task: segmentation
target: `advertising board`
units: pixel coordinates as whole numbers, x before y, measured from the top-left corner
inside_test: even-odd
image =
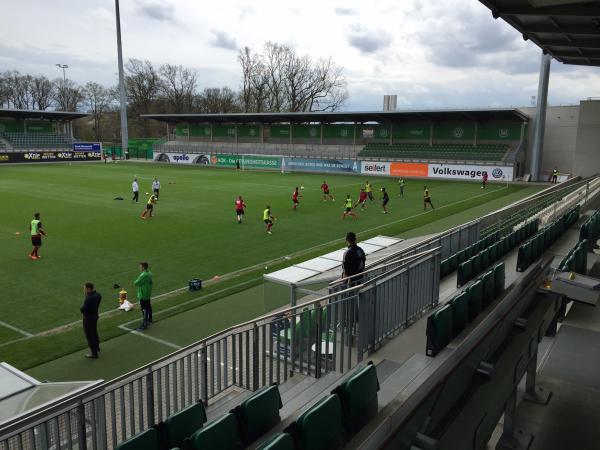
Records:
[[[448,164],[440,164],[428,163],[428,176],[431,178],[448,178],[455,179],[478,180],[482,178],[484,172],[487,172],[490,181],[513,181],[513,166],[491,165]]]
[[[283,169],[293,172],[314,172],[337,173],[360,173],[360,163],[355,160],[333,159],[316,159],[294,158],[286,157],[282,159],[282,169]]]
[[[154,152],[153,160],[159,162],[175,164],[193,164],[210,165],[210,158],[211,158],[209,154],[180,153],[172,152]]]
[[[236,167],[238,161],[241,167],[251,169],[281,169],[282,157],[277,157],[254,155],[237,155],[213,154],[210,159],[210,163],[218,167]]]
[[[101,151],[67,151],[37,151],[4,153],[0,154],[0,164],[5,163],[35,163],[58,162],[85,161],[101,161]]]

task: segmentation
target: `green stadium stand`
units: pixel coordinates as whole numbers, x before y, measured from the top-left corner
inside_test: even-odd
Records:
[[[184,441],[183,449],[200,450],[207,450],[211,449],[226,450],[240,450],[244,447],[240,439],[236,417],[233,413],[229,413],[209,423]]]
[[[2,138],[10,144],[13,148],[18,149],[70,149],[72,148],[73,140],[70,136],[59,134],[38,132],[32,133],[4,132],[0,134],[0,138]]]
[[[166,439],[166,446],[170,448],[182,446],[184,439],[189,437],[202,427],[207,420],[205,408],[203,402],[198,402],[182,410],[166,419],[163,426],[159,428],[164,431],[164,435]]]
[[[289,433],[294,437],[295,443],[295,447],[299,450],[331,450],[341,448],[344,440],[344,434],[341,402],[338,395],[328,395],[322,399],[296,419],[285,431]]]
[[[427,324],[427,333],[426,356],[435,356],[453,339],[453,308],[451,304],[446,304],[428,317]]]
[[[274,436],[261,445],[255,450],[295,450],[293,438],[289,434],[285,433],[279,433]]]
[[[245,446],[248,445],[277,424],[281,419],[279,414],[282,404],[278,387],[276,384],[259,390],[232,411],[237,416],[240,427],[241,438]]]
[[[379,390],[379,384],[377,375],[376,366],[370,361],[367,366],[355,373],[339,386],[331,392],[337,394],[341,400],[344,427],[349,438],[355,434],[377,414],[378,404],[377,393]]]
[[[162,450],[159,439],[159,435],[157,429],[151,428],[134,436],[128,440],[122,443],[115,447],[115,450]]]

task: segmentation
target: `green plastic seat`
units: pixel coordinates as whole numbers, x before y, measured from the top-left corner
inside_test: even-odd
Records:
[[[427,333],[427,339],[426,352],[427,356],[435,356],[452,340],[453,334],[453,312],[451,304],[446,304],[428,317],[426,335]]]
[[[164,429],[166,434],[167,442],[170,447],[180,447],[185,438],[189,437],[203,426],[207,419],[204,404],[200,402],[192,405],[172,415],[164,421]]]
[[[492,269],[484,274],[481,280],[483,285],[483,290],[482,305],[483,309],[493,302],[495,298],[495,282],[494,273]]]
[[[333,394],[323,398],[313,406],[298,417],[286,430],[294,436],[299,448],[303,450],[319,450],[338,449],[342,447],[344,434],[342,418],[342,410],[341,401],[338,395]]]
[[[278,385],[274,385],[265,387],[257,391],[232,411],[237,416],[240,427],[241,438],[245,445],[248,445],[280,422],[280,418],[279,411],[282,406]]]
[[[504,292],[505,286],[505,266],[504,262],[500,262],[494,266],[493,270],[494,274],[494,282],[495,296],[496,298]]]
[[[526,242],[520,246],[518,251],[517,264],[517,271],[522,272],[526,270],[531,263],[532,257],[531,242]]]
[[[472,264],[472,270],[473,278],[482,272],[482,265],[481,267],[482,260],[482,256],[481,252],[471,258]]]
[[[490,263],[490,252],[491,252],[490,248],[488,248],[483,250],[480,254],[480,271],[483,271],[489,267]]]
[[[280,433],[275,435],[269,439],[257,448],[257,450],[294,450],[294,443],[293,439],[290,434],[284,433]]]
[[[469,259],[458,266],[457,273],[457,288],[462,286],[472,279],[473,275],[472,266],[472,259]]]
[[[190,448],[193,450],[205,450],[209,449],[230,450],[241,450],[243,447],[238,431],[237,419],[233,413],[228,413],[209,423],[195,433],[184,441],[184,448]]]
[[[466,289],[469,294],[469,322],[475,319],[480,313],[482,309],[483,291],[483,285],[481,280],[477,280],[471,285]]]
[[[440,277],[443,278],[450,273],[449,269],[450,265],[450,259],[448,258],[441,261],[440,270]]]
[[[377,375],[376,366],[369,362],[369,364],[352,375],[332,392],[332,394],[337,394],[340,398],[342,409],[343,424],[348,438],[354,435],[375,416],[377,415],[378,405],[377,394],[379,390],[379,383]]]
[[[151,428],[134,436],[128,440],[116,446],[114,450],[161,450],[160,447],[159,436],[157,430],[153,428]]]
[[[452,299],[450,302],[453,308],[453,335],[456,336],[465,328],[469,321],[468,311],[469,303],[469,294],[466,290]]]

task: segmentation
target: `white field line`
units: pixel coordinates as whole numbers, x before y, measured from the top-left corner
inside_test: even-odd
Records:
[[[240,274],[260,268],[266,265],[272,264],[296,257],[335,243],[342,240],[339,238],[304,249],[286,256],[277,258],[240,269],[223,275],[220,279],[228,279]],[[373,231],[427,214],[433,211],[442,209],[459,204],[503,190],[508,189],[507,185],[493,191],[488,191],[484,193],[438,207],[434,210],[430,210],[390,222],[361,231],[361,233],[364,233]],[[258,279],[252,279],[206,295],[197,297],[157,312],[158,314],[201,300],[240,286],[256,281]],[[50,334],[80,324],[80,320],[67,324],[32,335],[27,336],[26,338],[10,341],[0,344],[0,348],[17,341]],[[154,300],[160,299],[187,290],[187,286],[154,296]],[[101,317],[111,314],[115,314],[116,310],[110,310],[100,314]],[[138,321],[135,319],[122,325],[126,325]],[[205,284],[211,284],[210,280]]]
[[[14,326],[7,323],[3,321],[0,321],[0,325],[5,327],[11,330],[23,335],[27,337],[31,337],[34,335],[33,334]]]
[[[136,330],[133,330],[123,325],[119,325],[119,328],[137,336],[143,337],[159,343],[166,346],[179,350],[183,347],[165,340],[164,340]]]

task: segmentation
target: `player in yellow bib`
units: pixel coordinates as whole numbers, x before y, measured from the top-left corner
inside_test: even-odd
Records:
[[[358,217],[353,211],[353,202],[349,194],[348,194],[344,202],[344,207],[345,209],[343,214],[342,215],[342,220],[347,216],[351,216],[357,219]]]
[[[31,240],[33,247],[32,251],[29,254],[30,259],[35,260],[42,258],[38,253],[39,249],[42,245],[42,237],[47,235],[44,229],[40,219],[40,213],[35,212],[33,219],[30,224],[30,228]]]
[[[424,191],[423,195],[424,201],[424,210],[428,209],[427,208],[427,204],[431,205],[431,209],[434,209],[434,207],[432,203],[429,191],[425,185],[424,187]]]
[[[266,225],[266,231],[268,234],[272,234],[271,230],[273,226],[273,222],[277,219],[272,215],[270,206],[267,205],[266,209],[263,212],[263,220]]]
[[[366,181],[365,186],[365,192],[366,192],[369,199],[372,203],[374,201],[373,190],[373,188],[369,181]]]
[[[141,215],[141,219],[145,220],[146,218],[146,214],[148,214],[148,217],[153,217],[153,208],[157,200],[157,196],[153,194],[153,196],[152,194],[147,202],[146,208]]]

